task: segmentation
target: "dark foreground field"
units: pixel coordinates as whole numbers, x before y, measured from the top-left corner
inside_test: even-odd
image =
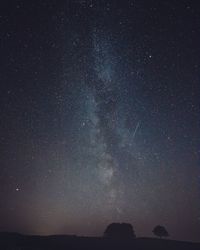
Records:
[[[148,238],[137,238],[133,240],[120,240],[118,239],[114,240],[103,238],[87,237],[67,236],[63,235],[49,236],[30,236],[13,233],[0,233],[0,249],[7,250],[43,250],[49,249],[64,250],[73,250],[86,249],[90,250],[113,249],[117,250],[120,249],[124,250],[128,249],[143,250],[149,250],[147,249],[158,250],[200,250],[200,243],[194,243],[177,241],[167,240]]]

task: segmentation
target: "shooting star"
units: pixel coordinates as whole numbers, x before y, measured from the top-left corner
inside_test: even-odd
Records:
[[[133,139],[134,139],[137,132],[140,126],[140,122],[138,122],[134,131],[133,135]]]

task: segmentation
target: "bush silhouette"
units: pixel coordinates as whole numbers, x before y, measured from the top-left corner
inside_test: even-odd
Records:
[[[152,232],[157,236],[161,238],[164,237],[168,237],[169,235],[167,231],[164,226],[161,226],[159,225],[155,227]]]
[[[112,223],[108,225],[104,233],[104,237],[115,239],[132,239],[136,237],[133,229],[132,225],[128,223]]]

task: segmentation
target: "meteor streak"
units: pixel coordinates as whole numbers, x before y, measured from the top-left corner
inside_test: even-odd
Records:
[[[133,139],[134,139],[138,129],[139,129],[140,125],[140,122],[138,122],[134,131],[133,135]]]

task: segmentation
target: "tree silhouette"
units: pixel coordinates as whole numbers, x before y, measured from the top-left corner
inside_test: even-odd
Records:
[[[108,225],[104,233],[104,237],[115,239],[128,239],[126,238],[132,239],[136,237],[133,229],[132,225],[128,223],[112,223]]]
[[[153,230],[152,232],[157,236],[161,238],[164,237],[168,237],[169,235],[167,231],[164,226],[157,225]]]

